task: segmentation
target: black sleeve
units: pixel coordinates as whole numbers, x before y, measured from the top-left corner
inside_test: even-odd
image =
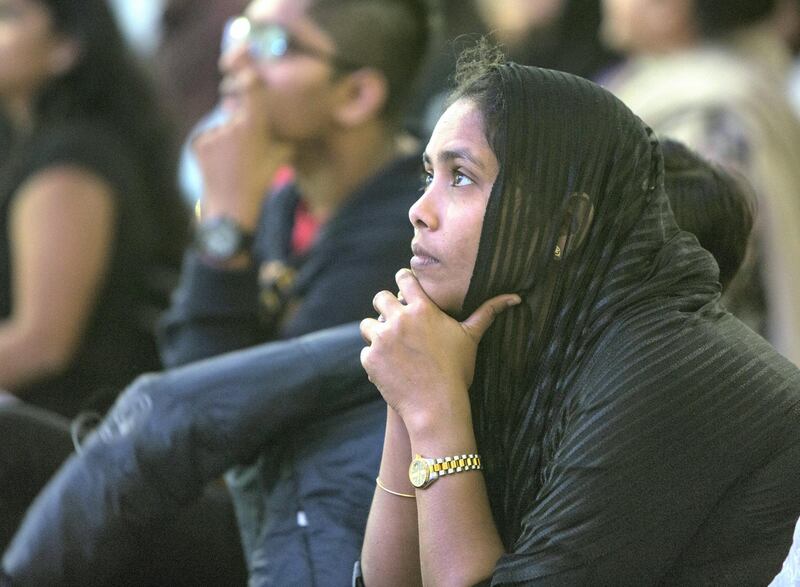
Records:
[[[735,387],[733,376],[720,377],[719,369],[689,362],[681,344],[674,344],[672,354],[652,351],[662,342],[657,339],[630,346],[613,356],[596,355],[593,366],[586,368],[567,407],[565,422],[551,460],[544,470],[542,486],[521,523],[522,530],[513,551],[501,559],[493,584],[541,585],[590,584],[643,585],[658,583],[668,576],[711,517],[729,516],[722,543],[742,531],[746,511],[721,513],[719,505],[729,498],[737,483],[768,462],[787,443],[793,428],[783,410],[795,397],[786,383],[771,390],[775,401],[745,385]],[[762,485],[763,508],[782,507],[781,501],[768,501],[793,493],[769,489],[782,483],[776,475]],[[746,368],[725,363],[738,355],[726,348],[716,366],[738,370],[743,381]],[[684,364],[684,370],[672,370],[670,381],[660,376],[666,365]],[[727,547],[708,554],[710,561],[719,563],[720,552],[731,552]],[[680,336],[692,341],[689,329]],[[745,544],[741,555],[750,554]]]
[[[252,250],[253,264],[249,268],[232,270],[214,267],[202,261],[196,251],[190,247],[185,256],[179,285],[174,294],[170,308],[162,315],[158,330],[158,342],[163,364],[167,367],[176,367],[195,361],[289,336],[280,336],[274,325],[262,320],[258,274],[260,265],[264,260],[282,256],[291,231],[297,196],[291,186],[269,196],[263,204]],[[318,326],[299,333],[304,334],[322,328]],[[340,320],[334,324],[342,324],[347,320]]]
[[[122,138],[102,124],[86,120],[76,122],[62,124],[53,128],[45,135],[37,137],[26,151],[29,154],[22,165],[24,173],[29,176],[43,169],[58,165],[75,165],[86,169],[102,178],[112,186],[117,196],[129,195],[138,197],[137,192],[141,184],[137,179],[137,164]]]
[[[180,285],[174,293],[171,306],[161,319],[159,327],[159,346],[164,367],[175,367],[227,352],[252,346],[263,341],[265,337],[259,322],[257,273],[255,268],[236,270],[217,269],[203,262],[194,251],[189,250],[185,257]]]
[[[273,437],[310,420],[306,412],[309,405],[315,406],[314,417],[321,420],[351,407],[376,400],[377,392],[368,382],[358,359],[363,344],[357,325],[348,325],[331,330],[228,354],[158,375],[143,376],[123,394],[96,431],[90,436],[80,453],[70,458],[37,498],[3,558],[3,569],[20,585],[100,584],[125,564],[125,553],[134,552],[137,538],[146,535],[151,527],[173,518],[184,505],[200,495],[205,484],[237,463],[249,461]]]

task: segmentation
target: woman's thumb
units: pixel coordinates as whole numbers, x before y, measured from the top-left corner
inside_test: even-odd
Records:
[[[485,302],[461,324],[469,334],[478,342],[494,321],[497,316],[508,308],[521,303],[521,298],[516,294],[504,294],[490,299]]]

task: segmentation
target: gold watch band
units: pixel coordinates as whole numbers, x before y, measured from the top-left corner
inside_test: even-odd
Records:
[[[423,489],[427,487],[437,479],[442,476],[466,471],[482,469],[481,457],[477,454],[467,454],[435,458],[427,458],[416,454],[409,467],[409,478],[413,486],[418,489]]]
[[[479,454],[466,454],[459,456],[436,458],[432,466],[432,470],[440,475],[451,474],[463,471],[472,470],[480,470],[482,467]]]

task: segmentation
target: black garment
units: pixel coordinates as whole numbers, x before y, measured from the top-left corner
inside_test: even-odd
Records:
[[[121,137],[113,130],[88,119],[63,124],[38,132],[7,153],[0,169],[0,321],[12,314],[11,283],[12,276],[9,214],[21,185],[33,175],[47,168],[65,164],[79,166],[107,181],[111,189],[115,207],[114,240],[107,270],[79,347],[69,367],[60,375],[31,383],[19,391],[25,401],[70,417],[82,409],[106,409],[118,392],[139,374],[160,367],[153,336],[154,317],[165,307],[172,282],[160,280],[172,273],[173,282],[177,272],[177,259],[157,259],[159,225],[165,220],[148,214],[142,195],[141,168]]]
[[[70,440],[69,422],[53,413],[20,403],[10,410],[8,405],[0,408],[0,428],[4,444],[0,448],[0,551],[9,543],[21,520],[24,512],[37,494],[73,449]]]
[[[345,586],[360,548],[382,444],[385,405],[375,399],[377,392],[366,380],[358,359],[363,343],[356,323],[290,340],[255,347],[138,379],[121,397],[98,430],[87,439],[80,454],[71,457],[36,500],[1,563],[16,585],[119,585],[112,580],[140,548],[202,492],[207,482],[217,478],[232,464],[262,458],[285,463],[265,491],[268,509],[263,532],[252,555],[251,585]],[[291,456],[281,452],[288,436],[297,438]],[[253,512],[260,512],[262,495],[254,494]],[[296,521],[301,510],[309,523],[301,528]],[[210,578],[201,584],[226,585]],[[260,477],[262,470],[253,466],[253,475]]]
[[[791,542],[793,525],[800,512],[800,372],[719,305],[718,268],[709,254],[675,224],[664,190],[661,151],[652,134],[621,102],[592,83],[563,73],[509,65],[491,70],[503,97],[495,148],[502,166],[487,207],[476,265],[464,307],[468,313],[492,295],[519,291],[524,303],[503,313],[481,342],[471,396],[477,439],[485,467],[491,507],[507,552],[499,562],[491,584],[570,585],[712,584],[717,585],[766,584],[777,572]],[[557,257],[554,253],[560,228],[576,231],[576,223],[562,221],[574,194],[585,194],[595,211],[585,242],[577,243],[578,232],[571,232]],[[542,327],[537,329],[534,315],[547,309]]]
[[[247,580],[230,499],[224,486],[209,484],[195,503],[172,516],[149,533],[132,538],[123,557],[111,542],[106,545],[112,554],[111,561],[96,557],[91,567],[92,580],[74,582],[80,584],[95,581],[99,584],[117,587],[161,587],[165,585],[202,585],[210,587],[226,587],[245,584]],[[0,551],[4,551],[17,531],[29,505],[73,451],[69,421],[53,413],[22,403],[12,409],[0,408],[0,426],[4,441],[0,446],[0,529]],[[87,531],[87,521],[79,516],[78,511],[65,501],[58,503],[59,512],[72,518],[81,537],[71,543],[85,549],[94,536]],[[37,557],[35,566],[44,571],[53,583],[60,584],[67,582],[60,570],[52,570],[44,560]],[[98,502],[88,501],[87,506],[97,512]],[[26,584],[27,577],[17,575],[17,583]],[[107,477],[91,476],[96,482]],[[122,565],[124,560],[131,560],[130,564]]]

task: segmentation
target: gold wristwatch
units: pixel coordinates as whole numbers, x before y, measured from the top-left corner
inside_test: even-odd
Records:
[[[482,468],[480,456],[476,454],[466,454],[449,457],[433,458],[426,458],[416,454],[409,467],[409,478],[412,485],[418,489],[423,489],[428,487],[437,479],[442,476],[472,470],[478,470]]]

